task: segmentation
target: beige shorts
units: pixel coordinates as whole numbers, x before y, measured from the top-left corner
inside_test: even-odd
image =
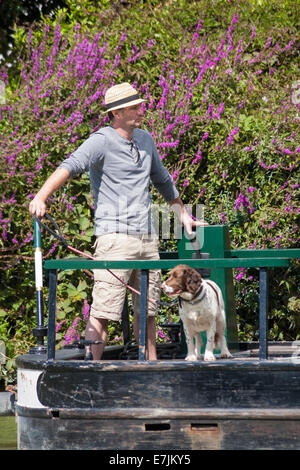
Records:
[[[131,235],[120,233],[98,236],[95,245],[95,258],[102,260],[159,260],[158,245],[158,238],[148,235]],[[93,302],[91,308],[90,315],[94,317],[117,321],[121,321],[121,317],[126,293],[126,287],[109,272],[105,269],[95,269],[94,275]],[[161,270],[149,270],[149,274],[148,297],[158,302],[160,298],[161,280]],[[125,269],[113,271],[121,280],[140,292],[140,270]],[[139,314],[140,306],[140,295],[132,293],[133,306],[135,314]],[[148,302],[148,316],[155,316],[157,312],[157,306],[151,302]]]

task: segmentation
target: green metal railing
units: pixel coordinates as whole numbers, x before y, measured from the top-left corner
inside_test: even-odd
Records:
[[[265,258],[215,259],[195,260],[187,259],[148,261],[141,260],[135,261],[94,261],[77,258],[72,259],[54,260],[45,261],[44,266],[49,272],[49,306],[48,329],[48,360],[53,360],[55,357],[55,321],[57,270],[92,269],[141,269],[141,285],[140,328],[139,351],[139,360],[145,360],[146,354],[145,348],[146,342],[147,293],[147,278],[149,269],[159,269],[166,270],[172,268],[180,263],[189,265],[194,268],[233,269],[231,268],[244,267],[259,268],[259,328],[260,350],[260,359],[267,359],[267,328],[268,306],[268,268],[288,267],[290,262],[289,258]]]
[[[55,322],[56,306],[57,270],[98,269],[141,269],[141,292],[139,352],[139,360],[146,360],[146,343],[147,293],[148,271],[152,269],[168,270],[180,264],[185,264],[197,269],[211,269],[210,278],[218,283],[223,293],[229,332],[234,336],[236,331],[232,268],[259,268],[259,356],[261,360],[268,359],[267,329],[268,311],[268,269],[273,268],[288,268],[291,258],[300,258],[300,249],[236,250],[230,249],[228,230],[226,226],[207,226],[201,235],[204,242],[201,252],[205,250],[210,258],[206,259],[195,259],[195,251],[189,244],[191,240],[183,239],[178,242],[178,252],[161,253],[161,259],[156,261],[137,260],[133,261],[116,261],[102,260],[96,261],[81,257],[73,257],[62,259],[52,259],[44,261],[43,268],[49,272],[48,328],[47,355],[49,361],[53,361],[55,357]],[[45,335],[44,319],[39,310],[41,306],[41,293],[39,297],[37,308],[37,326],[35,330]],[[38,225],[35,224],[35,247],[41,250],[41,233]],[[39,336],[40,349],[44,344]]]

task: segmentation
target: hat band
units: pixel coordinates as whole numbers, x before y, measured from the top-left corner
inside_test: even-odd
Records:
[[[110,109],[120,105],[128,103],[136,100],[139,99],[139,95],[137,94],[135,94],[123,99],[116,101],[113,102],[106,105],[107,110],[111,110]]]

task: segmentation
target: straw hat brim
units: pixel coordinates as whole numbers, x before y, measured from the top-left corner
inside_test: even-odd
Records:
[[[127,102],[129,103],[123,103],[125,104],[115,106],[105,110],[104,113],[108,113],[108,112],[120,109],[134,106],[138,104],[140,104],[146,100],[140,98],[133,101]]]

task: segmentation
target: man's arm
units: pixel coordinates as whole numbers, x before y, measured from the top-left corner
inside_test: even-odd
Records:
[[[64,185],[68,179],[70,175],[69,169],[63,168],[58,168],[55,172],[51,174],[29,205],[29,211],[32,215],[36,215],[38,217],[43,217],[46,211],[46,202],[49,196],[51,196],[55,190]]]
[[[177,198],[173,200],[168,202],[172,211],[174,211],[183,225],[188,235],[191,235],[192,231],[192,227],[203,226],[207,226],[208,224],[204,221],[194,220],[186,210],[182,201],[180,197],[177,197]]]
[[[168,203],[170,205],[170,209],[175,212],[185,229],[188,234],[192,234],[192,227],[203,226],[209,225],[204,221],[194,220],[186,210],[183,203],[175,186],[170,175],[167,170],[163,165],[158,154],[156,147],[153,140],[151,136],[153,148],[153,155],[151,171],[151,180],[156,188]],[[174,197],[174,199],[170,198]]]

